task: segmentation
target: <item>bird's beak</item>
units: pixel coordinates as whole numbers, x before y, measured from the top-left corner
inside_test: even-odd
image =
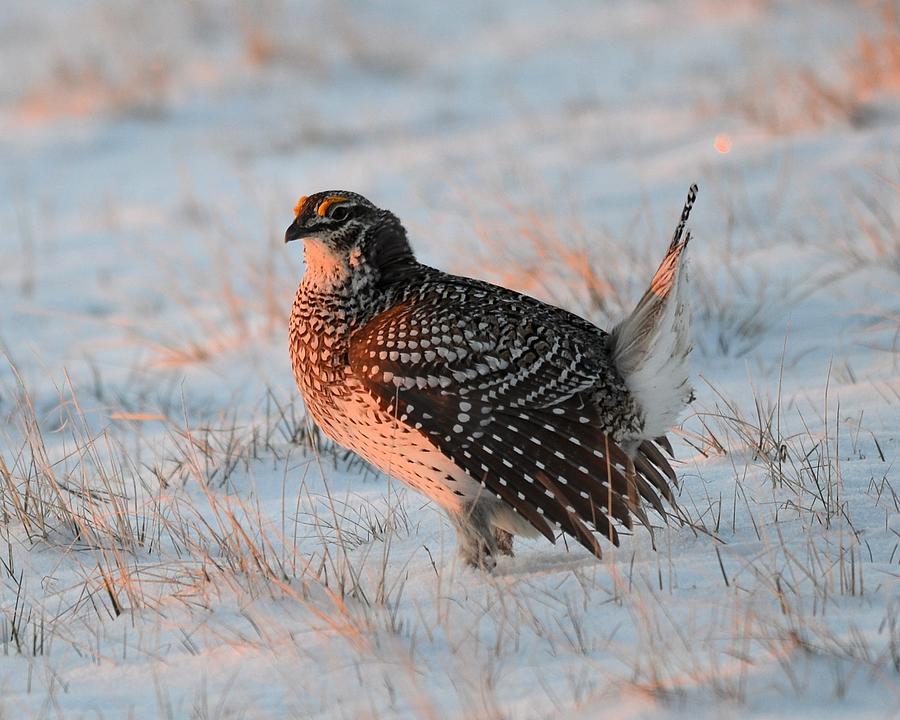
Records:
[[[287,243],[302,237],[308,233],[298,218],[287,228],[285,235],[285,243]]]

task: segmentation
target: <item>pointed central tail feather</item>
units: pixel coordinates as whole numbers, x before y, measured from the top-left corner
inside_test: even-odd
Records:
[[[689,379],[688,356],[691,350],[690,333],[690,314],[686,289],[687,277],[684,252],[691,238],[690,232],[684,232],[698,189],[695,183],[690,189],[678,224],[667,252],[647,290],[631,314],[612,330],[613,360],[644,416],[644,426],[639,440],[653,439],[661,436],[672,427],[693,394]]]

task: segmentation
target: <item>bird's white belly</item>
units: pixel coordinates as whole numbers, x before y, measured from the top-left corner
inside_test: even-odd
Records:
[[[433,500],[448,512],[458,512],[464,502],[476,499],[485,492],[481,485],[431,444],[421,432],[394,418],[379,408],[375,400],[365,391],[359,390],[347,394],[328,408],[311,408],[320,427],[335,441],[358,454],[385,473],[402,481]]]

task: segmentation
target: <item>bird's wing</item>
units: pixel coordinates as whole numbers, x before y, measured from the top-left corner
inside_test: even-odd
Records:
[[[425,435],[439,450],[553,541],[549,520],[599,556],[600,548],[592,529],[619,544],[612,517],[630,528],[632,513],[649,526],[638,497],[645,498],[662,514],[660,495],[673,499],[667,477],[674,481],[674,473],[657,448],[646,442],[637,451],[634,487],[626,479],[627,454],[609,438],[615,429],[614,405],[627,400],[624,384],[611,369],[604,333],[562,310],[493,286],[461,280],[436,287],[375,317],[350,336],[349,371],[373,396],[382,408]]]

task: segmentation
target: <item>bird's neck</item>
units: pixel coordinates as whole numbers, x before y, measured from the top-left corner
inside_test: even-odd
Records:
[[[409,243],[405,229],[394,214],[386,213],[380,223],[368,230],[367,235],[362,244],[365,249],[365,259],[377,277],[377,281],[382,287],[402,280],[419,267]]]
[[[313,342],[312,337],[326,333],[342,346],[355,328],[381,310],[378,301],[377,277],[367,268],[354,267],[354,257],[336,257],[308,240],[305,249],[306,270],[295,297],[292,315],[292,331],[297,331],[299,343]]]
[[[364,271],[360,273],[359,258],[352,255],[348,257],[333,253],[328,247],[316,240],[307,240],[304,245],[304,258],[306,267],[301,286],[309,292],[328,295],[351,296],[372,282],[371,274]]]

